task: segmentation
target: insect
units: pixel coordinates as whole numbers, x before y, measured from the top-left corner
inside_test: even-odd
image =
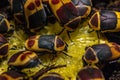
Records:
[[[119,17],[120,13],[120,12],[111,10],[102,10],[98,11],[94,14],[93,15],[89,21],[89,24],[90,28],[94,29],[92,30],[101,31],[102,33],[107,32],[116,32],[120,31],[120,22],[119,24],[120,20],[120,15]]]
[[[108,42],[110,43],[106,43],[93,45],[87,48],[83,57],[83,61],[84,59],[86,63],[91,64],[102,63],[106,62],[111,61],[120,57],[120,45],[117,44],[113,42]]]
[[[10,22],[6,19],[4,15],[0,14],[0,33],[3,34],[8,32],[9,30],[10,32],[11,27]]]
[[[41,64],[41,62],[38,58],[37,54],[31,51],[21,51],[19,52],[18,52],[11,56],[8,62],[8,67],[9,65],[8,69],[9,69],[13,70],[11,69],[16,70],[20,70],[24,68],[29,68],[37,66],[39,64]]]
[[[86,66],[81,69],[80,70],[77,74],[76,80],[105,80],[104,76],[101,70],[97,67],[93,65],[91,66]]]
[[[27,25],[27,28],[31,30],[30,31],[35,33],[37,31],[44,27],[46,23],[47,16],[44,8],[42,2],[42,0],[27,0],[24,4],[24,13]]]
[[[75,5],[79,12],[79,16],[81,16],[81,18],[85,18],[90,14],[92,6],[92,1],[90,0],[72,0],[72,1]]]
[[[25,75],[21,73],[17,72],[13,70],[8,70],[10,71],[3,72],[0,76],[0,80],[25,80]]]
[[[1,34],[0,35],[0,59],[6,57],[8,55],[9,49],[9,43],[5,37]]]
[[[71,0],[66,0],[68,1],[62,0],[47,0],[51,10],[57,19],[58,21],[61,25],[62,26],[64,26],[63,30],[62,30],[57,34],[59,35],[66,29],[67,32],[69,37],[70,39],[70,37],[69,33],[74,31],[78,26],[81,20],[81,16],[79,16],[79,12],[75,6],[72,2]]]
[[[47,17],[44,7],[42,3],[42,0],[33,0],[35,1],[31,0],[10,0],[11,7],[12,13],[13,11],[14,19],[18,22],[16,23],[23,24],[24,27],[25,25],[25,29],[30,30],[30,32],[36,33],[36,31],[38,31],[46,25]]]
[[[54,54],[58,52],[63,52],[64,54],[67,50],[67,45],[62,39],[62,38],[56,35],[34,35],[36,36],[32,36],[26,40],[25,45],[26,49],[33,51],[39,52],[44,51],[46,51]]]

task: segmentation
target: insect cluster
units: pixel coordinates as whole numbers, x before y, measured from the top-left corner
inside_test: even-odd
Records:
[[[89,29],[91,29],[95,31],[99,34],[105,35],[106,39],[107,37],[109,42],[100,44],[102,43],[95,44],[91,46],[87,46],[81,60],[83,60],[83,67],[76,72],[78,73],[75,73],[75,79],[78,80],[97,80],[95,79],[103,80],[108,79],[105,74],[103,69],[104,69],[106,65],[111,65],[119,61],[120,55],[120,47],[119,40],[117,41],[114,39],[110,39],[109,41],[109,37],[111,37],[119,39],[119,36],[113,37],[117,34],[115,33],[119,34],[120,28],[120,19],[119,21],[120,15],[120,8],[118,8],[120,3],[120,1],[112,0],[108,1],[108,0],[103,1],[99,0],[96,2],[93,0],[1,0],[0,7],[0,58],[1,64],[3,60],[8,60],[7,63],[7,67],[8,65],[7,71],[0,74],[0,80],[54,80],[66,80],[63,76],[58,73],[54,72],[49,72],[50,70],[63,67],[66,67],[67,64],[58,66],[53,65],[49,66],[44,64],[39,57],[40,55],[48,53],[53,55],[52,61],[59,54],[57,53],[62,53],[66,55],[72,59],[73,57],[68,54],[69,44],[59,35],[62,34],[64,30],[66,31],[70,40],[74,42],[71,37],[69,33],[73,32],[86,20],[84,19],[89,19],[88,26],[89,24]],[[19,27],[23,30],[28,37],[25,39],[24,44],[25,50],[19,51],[13,54],[8,59],[9,51],[13,49],[9,47],[10,45],[8,39],[8,38],[12,36],[6,36],[10,33],[14,33]],[[54,24],[57,22],[61,26],[59,27],[63,27],[60,32],[53,34],[39,34],[38,32],[43,29],[49,24],[47,23]],[[29,68],[33,68],[40,65],[41,65],[45,67],[37,71],[34,75],[30,76],[29,75],[21,71],[24,69]],[[10,24],[12,20],[15,25]],[[98,40],[102,37],[98,35]],[[69,76],[68,80],[72,80]],[[75,45],[77,44],[72,44]]]

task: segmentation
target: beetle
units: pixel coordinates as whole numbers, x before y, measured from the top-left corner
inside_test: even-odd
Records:
[[[7,39],[1,34],[0,35],[0,59],[4,58],[5,56],[6,58],[9,52],[9,43]]]
[[[64,54],[64,50],[66,53],[67,49],[67,44],[63,41],[61,37],[56,35],[34,35],[36,36],[32,36],[26,40],[25,45],[26,49],[33,51],[39,52],[44,51],[46,51],[54,54],[58,52],[63,52]]]
[[[25,2],[27,1],[25,0],[10,0],[9,3],[10,1],[11,11],[16,22],[20,24],[25,24],[26,23],[24,15],[24,7],[23,7]]]
[[[86,66],[81,69],[80,70],[77,74],[76,80],[105,80],[104,76],[101,70],[97,67],[93,65],[89,66]]]
[[[99,63],[109,62],[120,57],[120,45],[117,45],[119,44],[112,42],[108,42],[110,43],[106,43],[93,45],[87,48],[84,55],[83,54],[83,59],[86,63],[90,64],[94,64]]]
[[[77,9],[73,3],[69,0],[65,1],[61,0],[48,0],[49,5],[53,13],[61,24],[64,26],[65,26],[66,29],[70,31],[72,31],[77,27],[80,22],[81,18],[79,15],[79,13]]]
[[[8,61],[8,67],[9,65],[8,69],[13,70],[11,69],[16,70],[20,70],[24,68],[29,68],[37,66],[39,64],[41,64],[40,58],[39,60],[38,57],[36,53],[31,51],[21,51],[19,52],[18,52],[11,56],[9,60]]]
[[[75,31],[75,30],[78,26],[79,25],[81,20],[81,16],[79,16],[79,12],[75,6],[72,2],[71,0],[66,0],[68,1],[64,0],[48,0],[46,1],[50,7],[51,10],[57,19],[58,21],[61,25],[61,26],[65,27],[57,34],[59,35],[66,29],[67,32],[69,37],[70,39],[70,37],[69,33]]]
[[[27,26],[28,30],[29,28],[31,32],[36,33],[34,32],[38,31],[45,26],[47,17],[46,14],[45,10],[42,3],[42,0],[27,0],[24,4],[24,13],[26,21]]]
[[[0,33],[3,34],[8,32],[8,30],[9,32],[11,28],[10,23],[4,15],[0,14]]]
[[[90,0],[72,0],[72,1],[75,5],[79,12],[79,16],[81,16],[81,18],[85,18],[90,14],[92,7],[92,1]]]
[[[119,17],[120,13],[120,12],[111,10],[99,10],[101,11],[97,11],[96,14],[95,12],[89,21],[89,24],[90,28],[94,29],[92,30],[101,31],[102,33],[109,32],[116,32],[120,31],[120,22],[119,24],[120,20],[120,15]]]
[[[0,76],[0,80],[25,80],[26,79],[24,74],[17,72],[13,70],[8,70],[10,71],[3,72]]]

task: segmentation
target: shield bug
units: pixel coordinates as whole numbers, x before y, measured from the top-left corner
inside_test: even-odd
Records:
[[[35,33],[35,32],[39,30],[45,26],[47,17],[46,14],[45,10],[42,3],[42,0],[27,0],[24,5],[24,13],[27,25],[27,28],[31,30],[30,31]]]
[[[9,21],[6,19],[4,15],[0,14],[0,33],[2,34],[6,33],[11,29]]]
[[[41,62],[38,58],[37,54],[31,51],[22,51],[18,52],[11,56],[8,62],[8,64],[9,68],[7,69],[15,69],[20,70],[24,68],[29,68],[37,66],[39,64],[41,64]]]
[[[120,15],[119,17],[120,13],[120,12],[109,10],[100,10],[102,11],[98,11],[94,14],[93,15],[89,21],[89,24],[90,28],[94,29],[92,30],[100,31],[104,33],[105,32],[116,32],[120,31],[120,23],[119,25],[120,19]]]
[[[81,18],[85,18],[90,14],[92,6],[92,1],[90,0],[72,0],[72,1],[75,5],[79,12],[79,16],[81,16]]]
[[[97,67],[92,65],[93,66],[86,66],[81,69],[80,70],[77,74],[76,80],[105,80],[104,76],[101,70]]]
[[[83,57],[83,59],[84,59],[86,63],[91,64],[102,63],[111,61],[120,57],[120,45],[117,44],[113,42],[108,42],[110,43],[106,43],[93,45],[92,46],[87,48],[85,53]]]
[[[1,34],[0,35],[0,58],[6,57],[8,55],[9,49],[9,43],[5,37]]]
[[[25,45],[25,47],[29,50],[38,52],[45,51],[49,52],[54,54],[58,52],[63,52],[64,54],[64,51],[67,51],[67,47],[66,43],[62,40],[62,38],[56,35],[34,35],[36,36],[32,36],[26,40]]]
[[[17,72],[13,70],[8,70],[10,71],[4,72],[0,75],[0,80],[25,80],[25,75],[21,73]]]

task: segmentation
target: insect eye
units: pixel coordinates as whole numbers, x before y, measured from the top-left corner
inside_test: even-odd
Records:
[[[30,10],[34,10],[35,8],[35,7],[34,3],[31,3],[26,7]]]
[[[53,5],[54,4],[58,4],[59,2],[59,0],[52,0]]]
[[[39,7],[40,5],[40,0],[35,0],[36,6]]]

